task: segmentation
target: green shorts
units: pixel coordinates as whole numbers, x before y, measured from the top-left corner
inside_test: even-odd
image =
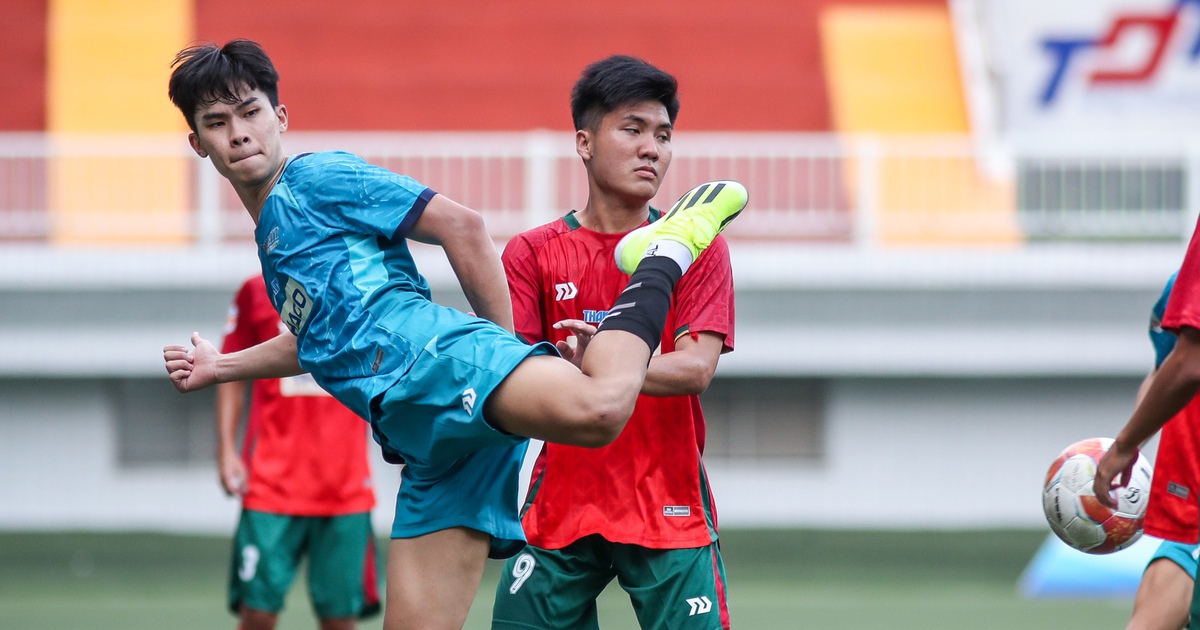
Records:
[[[229,584],[229,608],[237,615],[242,606],[275,614],[283,609],[285,597],[294,579],[302,556],[308,555],[308,588],[314,613],[321,619],[373,616],[380,610],[376,550],[368,512],[329,517],[291,516],[243,509],[234,541]]]
[[[641,628],[670,628],[674,630],[729,630],[729,617],[726,601],[726,580],[718,542],[706,547],[662,550],[609,542],[596,534],[577,541],[562,550],[547,550],[528,546],[505,564],[497,589],[493,613],[492,629],[591,630],[599,629],[595,599],[614,578],[629,595]]]

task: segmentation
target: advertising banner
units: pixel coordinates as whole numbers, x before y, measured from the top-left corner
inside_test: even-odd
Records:
[[[985,0],[980,13],[987,60],[999,103],[999,127],[1004,133],[1019,136],[1051,134],[1114,134],[1151,141],[1173,142],[1200,132],[1200,0]]]

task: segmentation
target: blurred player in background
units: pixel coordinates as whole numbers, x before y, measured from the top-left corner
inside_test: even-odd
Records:
[[[702,459],[705,426],[698,396],[709,384],[721,354],[733,348],[734,291],[727,246],[719,237],[696,261],[675,287],[659,353],[652,358],[632,416],[624,431],[610,446],[590,449],[547,443],[538,457],[522,521],[530,546],[506,563],[496,594],[492,628],[598,629],[596,598],[615,577],[629,595],[642,628],[729,628],[724,569],[717,541],[716,514]],[[614,247],[626,233],[660,217],[650,205],[671,163],[673,126],[679,108],[674,77],[643,61],[616,55],[588,66],[574,87],[571,98],[577,152],[583,160],[589,179],[589,197],[583,209],[517,236],[508,243],[503,256],[512,298],[516,333],[530,342],[553,341],[569,357],[568,336],[592,334],[629,279],[614,263]]]
[[[1179,630],[1187,626],[1197,566],[1198,545],[1176,541],[1197,539],[1197,480],[1196,467],[1200,462],[1195,458],[1200,417],[1200,403],[1192,402],[1163,428],[1156,455],[1150,502],[1146,510],[1145,533],[1164,539],[1149,562],[1138,589],[1133,612],[1126,630]],[[1156,375],[1158,369],[1176,345],[1176,337],[1164,329],[1161,324],[1175,279],[1174,273],[1166,284],[1151,313],[1149,335],[1155,351],[1155,368],[1147,376],[1139,390],[1138,399],[1139,403]]]
[[[239,39],[220,47],[212,43],[180,51],[169,84],[169,95],[189,123],[191,148],[230,182],[256,226],[255,238],[269,296],[290,332],[236,353],[222,354],[195,332],[191,346],[169,344],[163,350],[164,366],[178,391],[189,392],[223,382],[311,373],[319,385],[371,423],[376,439],[390,460],[404,462],[389,552],[385,628],[462,628],[489,557],[508,558],[525,544],[517,507],[519,469],[529,437],[588,447],[606,446],[618,436],[631,415],[653,350],[658,348],[675,283],[745,205],[748,195],[740,183],[722,182],[691,191],[663,219],[630,233],[617,246],[620,268],[632,275],[617,304],[571,363],[560,358],[551,344],[527,345],[513,335],[511,302],[501,261],[479,215],[420,184],[341,151],[285,156],[281,140],[289,114],[278,98],[278,75],[264,51],[255,43]],[[441,246],[477,318],[435,303],[408,250],[408,238]]]
[[[243,414],[248,384],[244,380],[217,385],[218,460],[221,484],[228,494],[241,497],[243,507],[235,538],[230,575],[229,607],[240,619],[240,630],[273,630],[302,557],[308,556],[308,591],[322,630],[350,630],[358,619],[377,614],[380,608],[374,539],[369,516],[375,501],[367,453],[367,429],[362,420],[303,375],[281,379],[260,379],[252,383],[248,421],[241,450],[236,439]],[[237,293],[227,323],[222,351],[231,354],[288,332],[270,302],[261,275],[247,280]]]

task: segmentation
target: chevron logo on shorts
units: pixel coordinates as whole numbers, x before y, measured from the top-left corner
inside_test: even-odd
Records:
[[[462,395],[462,404],[464,409],[468,415],[473,414],[473,408],[477,398],[476,391],[472,388],[467,388]]]
[[[689,616],[694,616],[698,614],[704,614],[710,612],[712,607],[712,602],[705,595],[697,598],[690,598],[686,600],[690,607]]]

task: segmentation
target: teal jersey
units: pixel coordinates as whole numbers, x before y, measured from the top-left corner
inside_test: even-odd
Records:
[[[371,401],[398,380],[425,346],[437,338],[428,322],[412,322],[413,307],[430,301],[430,288],[415,266],[405,237],[435,192],[413,180],[368,163],[356,155],[342,152],[323,152],[291,157],[263,206],[254,236],[271,302],[290,331],[297,337],[300,366],[311,373],[319,385],[363,418],[369,418]]]
[[[1177,339],[1175,335],[1162,328],[1162,321],[1173,286],[1178,272],[1175,272],[1168,280],[1158,300],[1152,309],[1149,332],[1150,338],[1155,351],[1155,368],[1159,367],[1176,345]]]

